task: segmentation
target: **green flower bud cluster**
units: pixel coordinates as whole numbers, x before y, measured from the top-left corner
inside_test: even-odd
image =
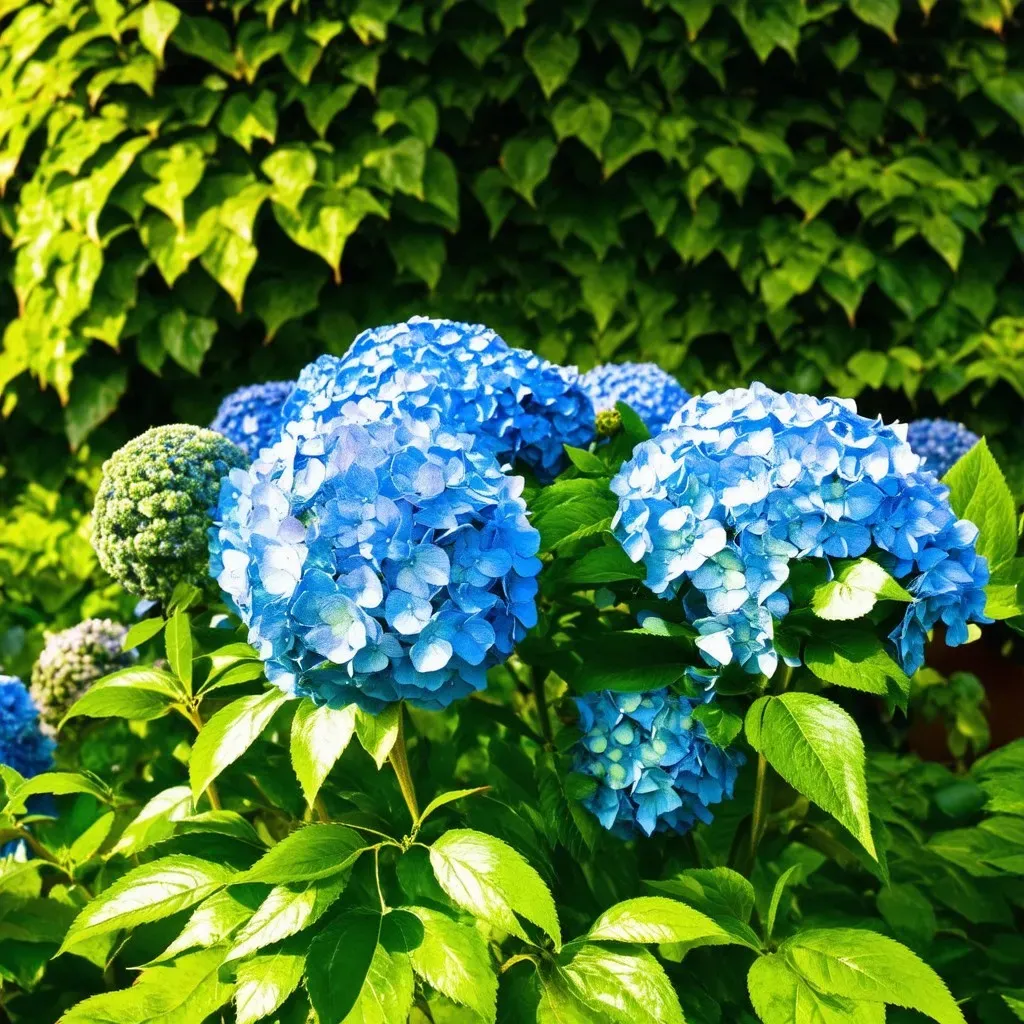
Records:
[[[121,668],[128,667],[138,659],[135,651],[123,651],[122,645],[127,632],[125,627],[108,619],[88,619],[69,629],[55,633],[47,633],[45,646],[32,670],[30,693],[38,709],[44,729],[54,730],[70,708],[96,680]]]
[[[211,510],[218,500],[221,479],[232,469],[247,466],[245,452],[217,432],[191,425],[175,424],[152,428],[120,448],[105,464],[93,511],[93,544],[102,567],[131,593],[154,600],[166,601],[178,583],[189,583],[216,595],[216,584],[208,575],[207,530],[212,525]]]
[[[609,438],[618,433],[622,427],[622,421],[621,416],[617,409],[613,408],[597,412],[595,419],[595,431],[598,437]]]

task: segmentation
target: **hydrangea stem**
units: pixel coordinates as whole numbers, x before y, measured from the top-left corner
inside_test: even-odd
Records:
[[[404,726],[404,707],[399,705],[398,730],[396,741],[389,755],[389,759],[395,772],[403,798],[411,814],[414,825],[419,821],[420,814],[407,755]]]
[[[192,724],[195,728],[198,734],[202,729],[204,724],[196,708],[188,707],[184,712],[185,716]],[[213,810],[221,810],[222,806],[215,784],[211,782],[206,790],[206,794]]]

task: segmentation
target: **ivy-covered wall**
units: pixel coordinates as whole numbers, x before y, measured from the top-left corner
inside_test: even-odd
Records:
[[[214,0],[173,4],[163,0],[0,0],[0,238],[4,489],[10,499],[29,478],[56,480],[75,446],[102,452],[145,425],[173,418],[207,421],[223,393],[244,381],[292,376],[314,353],[343,351],[358,328],[419,312],[486,321],[516,343],[583,367],[625,356],[659,361],[693,390],[762,380],[799,389],[859,396],[864,409],[905,417],[945,410],[978,430],[1012,439],[1024,390],[1024,280],[1021,276],[1024,58],[1010,0],[533,0]]]

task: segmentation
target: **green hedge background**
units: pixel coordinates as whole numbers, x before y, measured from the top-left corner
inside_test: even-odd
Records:
[[[290,377],[320,351],[343,352],[358,329],[418,312],[488,322],[510,341],[583,368],[615,358],[657,360],[693,391],[763,380],[778,386],[857,397],[863,411],[907,418],[944,412],[1016,450],[1024,391],[1024,212],[1024,54],[1011,0],[573,0],[557,3],[522,0],[219,0],[173,4],[162,0],[0,0],[0,388],[0,663],[26,657],[41,610],[74,619],[93,565],[83,513],[101,456],[146,425],[174,419],[208,422],[221,396],[243,382]]]

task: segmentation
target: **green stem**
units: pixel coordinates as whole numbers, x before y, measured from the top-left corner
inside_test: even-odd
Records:
[[[203,729],[203,722],[196,708],[190,706],[183,709],[183,713],[195,728],[198,734]],[[206,789],[206,793],[213,810],[222,810],[222,805],[215,784],[211,782]]]
[[[395,772],[402,795],[411,815],[414,826],[419,822],[420,814],[408,760],[405,740],[404,723],[404,707],[400,706],[398,720],[398,734],[394,745],[389,755],[389,759]]]
[[[553,733],[545,687],[548,672],[539,672],[532,666],[529,671],[542,736],[547,744],[554,745]]]

